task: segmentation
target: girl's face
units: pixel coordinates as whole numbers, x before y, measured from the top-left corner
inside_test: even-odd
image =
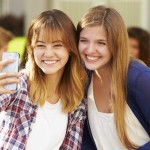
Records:
[[[64,45],[62,41],[54,41],[50,43],[43,41],[44,30],[42,29],[41,29],[38,40],[37,41],[34,50],[34,58],[36,63],[41,70],[46,74],[56,74],[63,73],[64,68],[69,58],[69,49],[67,49]]]
[[[132,57],[139,58],[139,50],[140,52],[139,47],[139,43],[137,39],[133,38],[129,38],[130,49],[130,53]]]
[[[90,70],[95,70],[99,69],[104,68],[110,65],[110,61],[112,56],[110,52],[108,47],[107,34],[103,27],[101,26],[93,26],[91,27],[86,27],[81,31],[79,39],[79,46],[78,46],[80,54],[84,62],[86,67]]]

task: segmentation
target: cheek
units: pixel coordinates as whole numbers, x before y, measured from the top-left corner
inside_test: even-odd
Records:
[[[36,52],[34,52],[33,55],[35,61],[38,60],[38,56]]]
[[[33,56],[36,63],[37,64],[40,62],[42,54],[37,50],[34,50],[33,52]]]
[[[78,48],[80,54],[83,53],[83,52],[86,47],[85,45],[79,43]]]
[[[112,59],[112,55],[110,51],[109,50],[105,50],[104,56],[105,55],[109,61],[110,60]]]
[[[131,56],[138,58],[139,56],[139,51],[136,49],[132,49],[130,50]]]
[[[64,58],[64,61],[68,61],[71,51],[62,51],[64,52],[59,55],[57,55],[58,57],[63,58]]]
[[[33,52],[34,58],[38,57],[38,58],[42,56],[44,51],[42,50],[37,49],[33,50]]]
[[[69,59],[69,55],[68,51],[65,55],[64,53],[64,58]]]
[[[33,55],[35,63],[38,64],[39,61],[37,60],[39,60],[37,56],[35,54]]]

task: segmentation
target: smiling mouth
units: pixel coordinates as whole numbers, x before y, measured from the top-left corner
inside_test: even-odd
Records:
[[[95,57],[91,56],[87,56],[86,54],[86,57],[87,61],[93,62],[97,61],[100,57],[96,56]]]
[[[58,60],[47,60],[43,61],[45,64],[54,64],[58,62]]]

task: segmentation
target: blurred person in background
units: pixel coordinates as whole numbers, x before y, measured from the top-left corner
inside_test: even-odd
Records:
[[[131,56],[139,59],[143,61],[146,65],[150,67],[150,33],[147,31],[139,27],[129,27],[128,30],[129,40],[130,48]]]
[[[7,30],[2,27],[0,27],[0,61],[2,57],[2,52],[7,51],[8,47],[8,43],[12,40],[14,36],[12,32],[11,34],[11,32]]]

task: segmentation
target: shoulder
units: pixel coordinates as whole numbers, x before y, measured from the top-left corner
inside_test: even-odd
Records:
[[[150,68],[144,64],[139,62],[140,61],[132,60],[131,59],[129,66],[129,74],[130,72],[138,74],[142,72],[146,72],[144,71],[149,72],[150,72]]]
[[[129,65],[128,74],[128,82],[131,83],[136,82],[136,80],[138,80],[140,78],[150,78],[150,68],[147,66],[135,60],[132,60]]]

